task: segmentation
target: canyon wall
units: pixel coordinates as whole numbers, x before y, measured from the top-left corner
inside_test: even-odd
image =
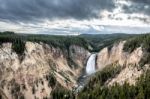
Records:
[[[141,69],[139,69],[139,63],[144,54],[144,52],[143,52],[141,47],[135,49],[132,53],[124,52],[123,48],[125,43],[125,41],[121,41],[121,42],[115,44],[110,48],[107,47],[101,50],[97,55],[97,66],[98,70],[102,70],[105,67],[111,64],[115,64],[114,63],[119,65],[123,67],[122,71],[114,78],[113,79],[109,79],[108,85],[112,85],[116,83],[116,82],[120,84],[124,84],[122,83],[127,82],[130,84],[135,84],[138,77],[140,77],[140,76],[143,72],[143,70]]]
[[[0,48],[0,88],[6,95],[9,99],[14,99],[17,97],[21,98],[22,96],[26,99],[33,99],[37,98],[42,99],[48,97],[49,99],[51,91],[54,89],[53,86],[50,81],[53,76],[56,80],[54,83],[54,87],[58,84],[70,90],[75,87],[77,86],[77,82],[76,82],[81,72],[84,67],[86,61],[90,55],[90,53],[85,49],[79,46],[74,45],[70,46],[69,51],[67,50],[63,50],[58,47],[58,48],[42,43],[40,43],[26,42],[24,55],[22,55],[23,59],[21,60],[20,61],[20,56],[13,52],[11,48],[12,44],[10,43],[3,43],[1,47]],[[72,63],[69,64],[68,62],[71,58]]]

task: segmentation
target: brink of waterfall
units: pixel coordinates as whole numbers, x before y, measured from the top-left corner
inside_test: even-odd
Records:
[[[95,73],[96,69],[95,68],[95,64],[96,54],[92,54],[89,58],[87,62],[86,69],[87,76],[88,75],[92,75],[91,74]]]

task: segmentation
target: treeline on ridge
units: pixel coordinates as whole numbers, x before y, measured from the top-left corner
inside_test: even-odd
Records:
[[[54,47],[58,47],[63,50],[63,49],[67,49],[68,50],[70,45],[76,45],[81,46],[88,50],[89,50],[89,45],[86,41],[86,40],[81,37],[73,36],[62,36],[46,35],[41,35],[25,34],[16,34],[13,32],[9,32],[10,31],[6,32],[1,32],[0,35],[0,46],[2,43],[11,42],[12,44],[12,48],[16,53],[20,55],[23,54],[23,53],[25,49],[25,44],[27,41],[36,42],[38,43],[41,42],[48,44]]]
[[[124,48],[124,52],[125,51],[130,53],[134,51],[136,48],[141,47],[144,53],[143,57],[139,63],[141,67],[145,65],[145,64],[149,64],[150,62],[149,58],[150,60],[150,34],[142,34],[137,36],[136,36],[130,39],[128,39],[124,46],[123,50]]]

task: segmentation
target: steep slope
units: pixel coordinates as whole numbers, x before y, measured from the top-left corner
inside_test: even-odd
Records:
[[[103,50],[98,53],[97,60],[97,68],[100,69],[101,69],[108,65],[116,63],[120,65],[120,66],[124,66],[124,68],[117,77],[110,82],[111,84],[117,82],[121,84],[125,82],[129,82],[131,84],[135,84],[135,80],[142,74],[142,70],[140,70],[138,69],[140,60],[142,59],[144,53],[141,47],[136,48],[132,53],[126,52],[122,49],[124,48],[125,41],[121,41],[120,43],[114,44],[115,45],[111,48],[110,49],[108,48],[107,47],[103,49]]]
[[[59,85],[69,90],[77,86],[77,79],[79,76],[81,72],[84,67],[85,62],[88,58],[90,54],[87,50],[79,46],[75,45],[70,46],[69,48],[69,52],[68,52],[67,48],[66,50],[61,50],[58,46],[58,48],[42,43],[40,43],[26,42],[25,47],[24,57],[21,61],[18,54],[12,50],[12,43],[3,43],[0,49],[0,67],[1,65],[0,72],[0,85],[2,90],[6,95],[9,99],[23,98],[28,99],[32,99],[37,98],[41,99],[46,98],[50,98],[50,93]],[[70,64],[68,62],[69,60],[73,60]]]
[[[123,41],[117,44],[113,44],[115,45],[110,49],[107,47],[100,51],[98,54],[97,62],[98,68],[102,68],[104,66],[108,65],[112,63],[117,62],[121,65],[137,64],[138,64],[141,59],[143,55],[143,52],[141,47],[138,48],[131,53],[125,52],[123,49],[125,42],[126,41]]]

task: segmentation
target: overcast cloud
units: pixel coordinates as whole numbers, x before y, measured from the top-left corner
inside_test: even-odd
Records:
[[[150,31],[149,27],[150,23],[150,0],[0,0],[0,31],[14,31],[20,33],[41,33],[60,34],[64,34],[85,33],[104,33],[110,31],[108,32],[139,32],[137,31],[135,30],[141,30],[140,32],[146,32]],[[117,26],[119,28],[118,31],[116,31]],[[129,30],[127,31],[127,27],[129,27]],[[122,29],[122,31],[119,30]]]
[[[58,19],[65,19],[72,18],[80,20],[95,18],[101,17],[99,15],[100,11],[105,10],[107,10],[112,11],[115,7],[113,0],[0,0],[0,13],[1,11],[0,18],[2,19],[12,21],[35,21],[43,19],[51,19],[49,20]]]

